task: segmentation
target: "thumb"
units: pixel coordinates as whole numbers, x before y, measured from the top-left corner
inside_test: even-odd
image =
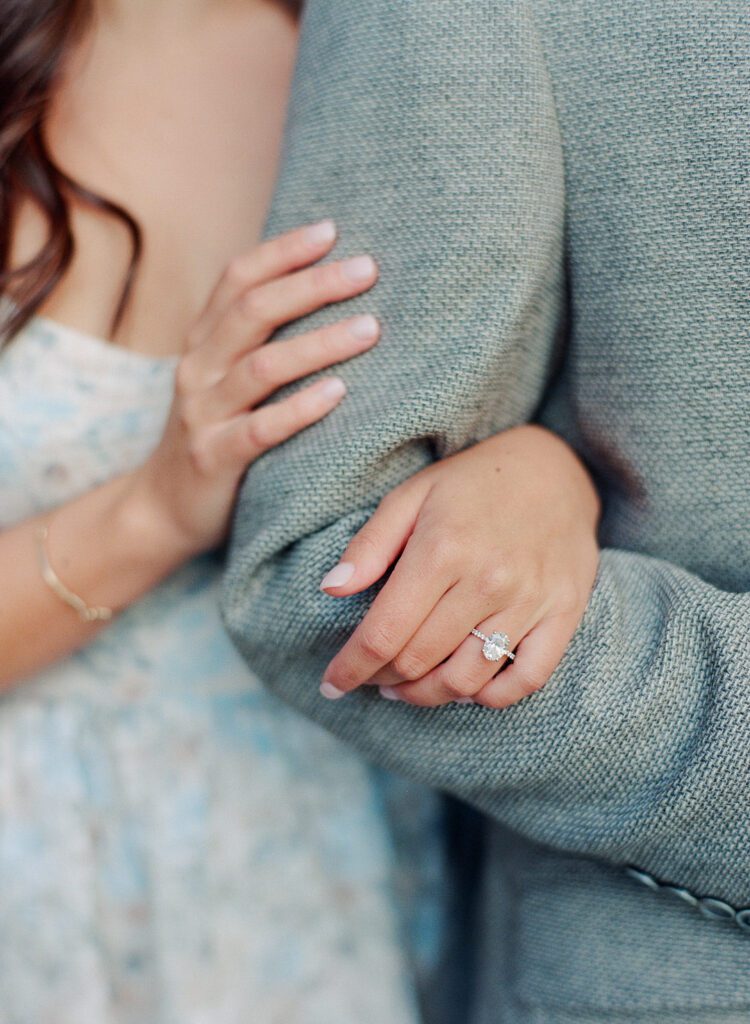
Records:
[[[366,589],[382,576],[403,550],[412,532],[422,506],[431,486],[427,480],[409,480],[397,487],[384,497],[368,521],[352,538],[339,563],[328,572],[321,582],[320,588],[333,596],[348,596]]]

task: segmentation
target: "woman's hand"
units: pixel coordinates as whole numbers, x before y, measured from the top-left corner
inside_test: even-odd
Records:
[[[328,221],[269,240],[229,265],[189,335],[186,353],[177,367],[175,398],[165,432],[156,451],[132,481],[150,516],[157,515],[164,535],[178,540],[189,555],[217,546],[225,536],[237,487],[248,466],[264,452],[327,415],[345,395],[344,381],[334,376],[315,382],[281,401],[256,408],[280,387],[371,348],[377,341],[380,326],[373,316],[360,316],[288,340],[265,343],[277,328],[332,303],[346,300],[369,289],[378,277],[376,263],[367,255],[319,266],[309,266],[331,251],[337,234],[333,223]]]
[[[332,700],[363,684],[380,684],[383,697],[431,707],[458,700],[501,709],[541,688],[560,661],[588,602],[598,566],[597,524],[600,504],[588,474],[571,449],[560,438],[537,426],[521,426],[498,435],[424,469],[389,493],[364,527],[354,536],[340,562],[325,578],[320,587],[336,598],[354,594],[373,584],[395,562],[393,571],[361,623],[325,671],[321,693]],[[507,633],[517,660],[490,662],[483,657],[483,641],[469,633],[473,627],[488,636],[493,632]]]

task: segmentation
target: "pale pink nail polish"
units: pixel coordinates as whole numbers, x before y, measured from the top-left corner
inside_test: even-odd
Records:
[[[349,562],[341,562],[328,572],[321,582],[320,589],[325,589],[344,585],[351,580],[356,568],[354,564]]]
[[[307,230],[306,235],[308,243],[313,246],[321,245],[333,242],[336,236],[336,226],[334,220],[327,219],[310,226]]]
[[[320,685],[320,692],[322,696],[329,700],[337,700],[346,696],[346,692],[341,690],[329,682],[325,681]]]
[[[402,698],[398,695],[397,688],[389,686],[380,686],[379,688],[380,696],[386,700],[397,701],[401,701]]]
[[[367,341],[375,339],[379,332],[379,323],[376,317],[368,314],[356,318],[350,323],[349,330],[352,336],[358,340]]]
[[[375,271],[375,261],[369,256],[358,256],[345,261],[342,265],[342,271],[346,278],[354,283],[362,283],[370,279],[373,275]]]
[[[345,382],[340,378],[332,377],[334,378],[328,378],[321,382],[320,387],[320,391],[325,398],[333,399],[343,397],[347,390]]]
[[[461,705],[472,705],[476,702],[470,697],[463,697],[461,698],[455,699],[453,703]]]

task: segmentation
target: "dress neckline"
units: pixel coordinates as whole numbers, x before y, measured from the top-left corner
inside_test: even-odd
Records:
[[[178,355],[156,356],[123,347],[96,335],[83,331],[41,314],[36,314],[28,321],[27,329],[36,326],[46,333],[52,333],[72,344],[77,344],[88,349],[99,358],[106,357],[123,365],[127,364],[174,369],[179,359]]]

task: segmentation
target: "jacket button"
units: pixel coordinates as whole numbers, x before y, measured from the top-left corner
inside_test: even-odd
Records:
[[[735,916],[736,923],[743,931],[750,932],[750,908],[746,908],[738,911]]]
[[[695,908],[698,904],[698,898],[686,888],[670,885],[666,885],[662,887],[664,891],[672,895],[681,900],[689,906]]]
[[[729,920],[734,920],[735,916],[734,908],[724,902],[717,899],[707,897],[698,900],[698,907],[701,913],[706,917],[710,919]]]
[[[658,881],[650,874],[632,866],[626,866],[623,871],[631,878],[644,885],[648,888],[654,891],[658,891],[661,887]]]

